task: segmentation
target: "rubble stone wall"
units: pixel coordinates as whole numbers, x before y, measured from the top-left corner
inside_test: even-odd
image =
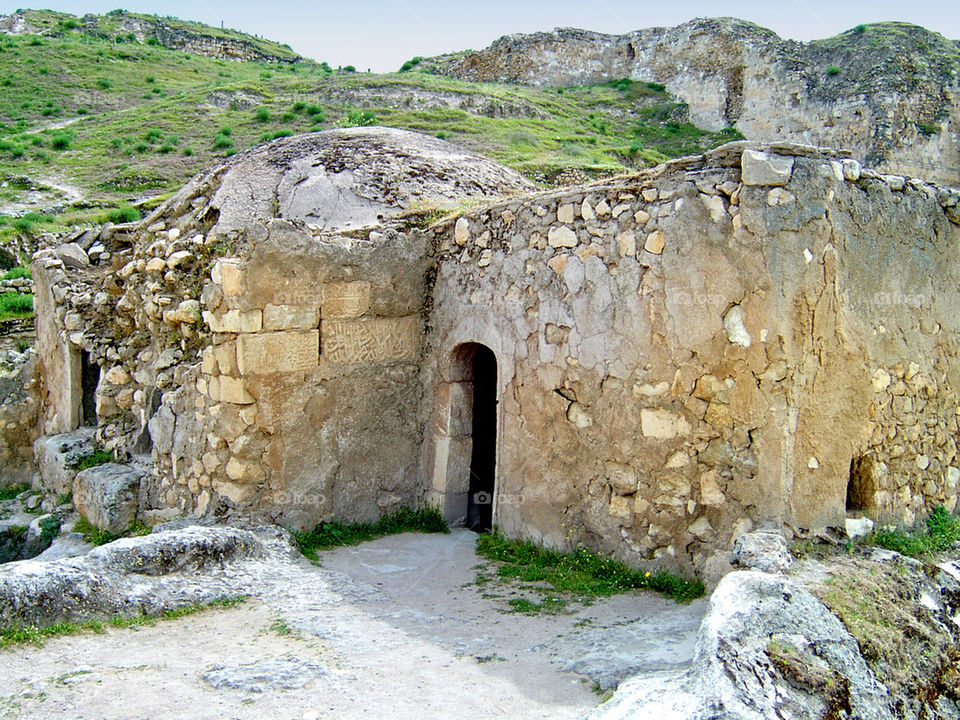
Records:
[[[496,520],[506,531],[557,545],[581,540],[631,560],[641,556],[700,560],[755,524],[784,521],[796,531],[842,524],[848,508],[887,521],[911,523],[939,503],[955,509],[960,475],[956,446],[958,413],[957,290],[960,231],[956,191],[863,170],[857,162],[795,145],[757,151],[737,143],[702,158],[679,161],[645,175],[506,202],[435,229],[439,257],[424,367],[425,388],[436,418],[425,455],[433,500],[441,505],[464,460],[449,451],[451,353],[461,342],[481,342],[496,352],[500,367],[500,414]]]
[[[472,391],[459,350],[464,343],[486,344],[498,358],[498,452],[494,519],[505,531],[561,547],[579,541],[631,561],[653,557],[666,564],[700,564],[737,535],[758,524],[783,523],[798,532],[841,523],[849,509],[883,520],[913,522],[937,503],[956,508],[960,467],[956,447],[960,361],[957,346],[960,227],[958,191],[862,169],[858,162],[812,147],[733,145],[633,176],[483,205],[423,230],[403,219],[351,230],[331,230],[289,219],[253,217],[246,226],[218,230],[218,171],[196,180],[140,226],[109,229],[95,258],[77,247],[43,251],[35,258],[45,430],[64,433],[80,421],[79,353],[86,352],[96,371],[97,440],[120,454],[151,455],[155,470],[140,486],[140,515],[147,519],[171,513],[261,513],[294,529],[328,519],[367,520],[404,505],[438,504],[450,517],[463,516],[470,471]]]

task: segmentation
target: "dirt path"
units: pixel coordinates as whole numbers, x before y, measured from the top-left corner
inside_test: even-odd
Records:
[[[243,605],[137,629],[60,638],[43,646],[0,651],[0,718],[176,718],[379,718],[395,720],[441,718],[507,718],[511,720],[580,718],[600,700],[592,685],[641,668],[658,669],[689,661],[705,601],[684,606],[641,592],[604,600],[570,614],[529,616],[503,613],[514,586],[474,582],[478,572],[491,575],[473,552],[474,534],[459,530],[447,535],[401,535],[322,555],[324,568],[313,567],[290,557],[246,564],[237,574],[255,597]]]

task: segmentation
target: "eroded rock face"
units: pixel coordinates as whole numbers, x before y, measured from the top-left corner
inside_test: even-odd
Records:
[[[811,594],[785,577],[758,572],[738,572],[725,576],[711,598],[710,608],[702,624],[692,668],[681,674],[639,677],[623,682],[614,697],[589,715],[589,720],[619,720],[637,716],[677,720],[766,720],[770,718],[797,720],[827,716],[831,710],[859,720],[884,720],[892,717],[887,689],[878,681],[860,654],[858,644],[837,618]]]
[[[120,540],[95,549],[83,556],[49,562],[23,561],[0,566],[0,622],[5,626],[42,625],[122,614],[153,614],[192,602],[216,600],[231,596],[223,587],[204,587],[203,573],[214,573],[234,561],[259,557],[264,551],[262,541],[251,531],[225,527],[210,528],[193,527]]]
[[[905,23],[883,23],[824,40],[802,43],[786,40],[759,26],[732,18],[698,19],[673,28],[650,28],[622,35],[610,35],[574,29],[503,37],[483,51],[439,57],[422,63],[438,72],[473,81],[495,81],[560,86],[600,83],[624,77],[661,83],[689,105],[692,122],[712,131],[735,125],[749,140],[765,142],[790,141],[849,149],[871,166],[957,185],[960,153],[955,131],[960,118],[957,89],[960,54],[956,44],[936,33]]]
[[[119,534],[127,530],[136,518],[141,477],[148,471],[144,468],[140,468],[114,463],[108,463],[81,471],[74,479],[72,495],[74,505],[78,512],[95,526],[110,533]]]
[[[282,139],[238,156],[217,173],[222,175],[219,188],[210,205],[220,214],[215,230],[222,233],[249,227],[251,223],[273,217],[294,221],[300,220],[326,231],[372,225],[418,205],[449,207],[466,198],[494,197],[533,190],[533,186],[512,170],[436,138],[397,129],[373,127],[333,130]]]

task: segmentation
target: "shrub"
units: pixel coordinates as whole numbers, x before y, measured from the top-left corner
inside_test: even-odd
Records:
[[[96,82],[97,86],[101,89],[106,90],[111,88],[112,84],[110,80],[106,78],[99,78]]]
[[[68,133],[59,133],[54,135],[51,141],[51,147],[55,150],[62,151],[70,148],[73,138],[72,134]]]
[[[76,111],[78,115],[84,116],[89,114],[89,109],[85,107],[81,107],[76,109]]]
[[[322,107],[316,105],[310,104],[305,109],[306,113],[316,122],[322,122],[325,118],[325,113]]]
[[[165,143],[160,147],[158,148],[158,152],[162,154],[167,154],[171,152],[175,149],[173,145],[169,143]]]
[[[234,148],[234,141],[227,135],[219,134],[214,138],[213,147],[216,149],[222,149],[224,150]]]
[[[21,278],[31,279],[31,274],[28,267],[20,266],[12,268],[2,275],[2,280],[23,279]]]
[[[349,110],[345,120],[345,126],[349,127],[364,126],[373,126],[376,122],[376,115],[370,111],[361,111]]]
[[[74,464],[74,469],[80,471],[101,465],[117,461],[112,452],[101,449],[97,449],[92,452],[79,458]]]
[[[940,132],[940,127],[936,125],[919,122],[915,123],[915,124],[919,133],[923,135],[932,135]]]
[[[155,76],[147,76],[144,80],[148,83],[154,83],[156,79]]]
[[[134,147],[134,151],[141,154],[146,153],[151,151],[151,147],[148,143],[144,142],[138,142]]]
[[[148,130],[145,136],[146,141],[151,143],[155,143],[162,139],[163,136],[161,130],[154,128]]]
[[[868,27],[864,24],[859,24],[854,28],[853,32],[857,34],[862,34],[866,33]]]
[[[399,70],[400,73],[408,72],[420,64],[424,59],[422,56],[417,56],[403,63]]]
[[[228,126],[225,126],[220,129],[219,134],[225,136],[229,137],[232,136],[232,132],[233,132],[232,128]]]
[[[828,76],[835,76],[841,74],[841,69],[835,65],[831,65],[827,67],[826,72]]]
[[[290,137],[295,134],[293,130],[287,129],[285,128],[277,130],[271,134],[271,139],[276,139],[284,137]]]
[[[271,121],[271,116],[269,110],[265,107],[259,107],[255,112],[255,120],[258,122],[265,123]]]
[[[281,122],[290,122],[296,119],[296,114],[292,112],[287,112],[282,114],[280,118]]]
[[[134,222],[141,219],[141,213],[136,208],[129,206],[118,208],[108,211],[107,218],[110,222],[117,223],[127,223]]]
[[[924,526],[918,527],[910,531],[893,530],[884,528],[876,531],[870,539],[875,544],[911,557],[925,556],[951,549],[960,539],[960,518],[954,517],[942,506],[937,506],[931,512]]]
[[[192,148],[188,146],[183,149],[183,155],[186,157],[191,157],[195,154]]]
[[[343,72],[350,73],[354,73],[357,71],[356,70],[355,66],[351,65],[347,65],[342,68]]]
[[[12,317],[30,316],[33,312],[33,294],[5,293],[0,296],[0,318],[4,319]]]
[[[296,101],[292,106],[291,111],[298,114],[305,112],[306,108],[306,103],[302,101]]]

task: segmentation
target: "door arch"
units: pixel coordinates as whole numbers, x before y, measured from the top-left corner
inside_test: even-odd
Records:
[[[495,353],[487,346],[477,343],[465,343],[454,349],[452,356],[450,379],[439,386],[434,442],[434,467],[433,488],[447,522],[454,525],[463,525],[480,533],[493,527],[496,484],[498,422],[498,366]]]

